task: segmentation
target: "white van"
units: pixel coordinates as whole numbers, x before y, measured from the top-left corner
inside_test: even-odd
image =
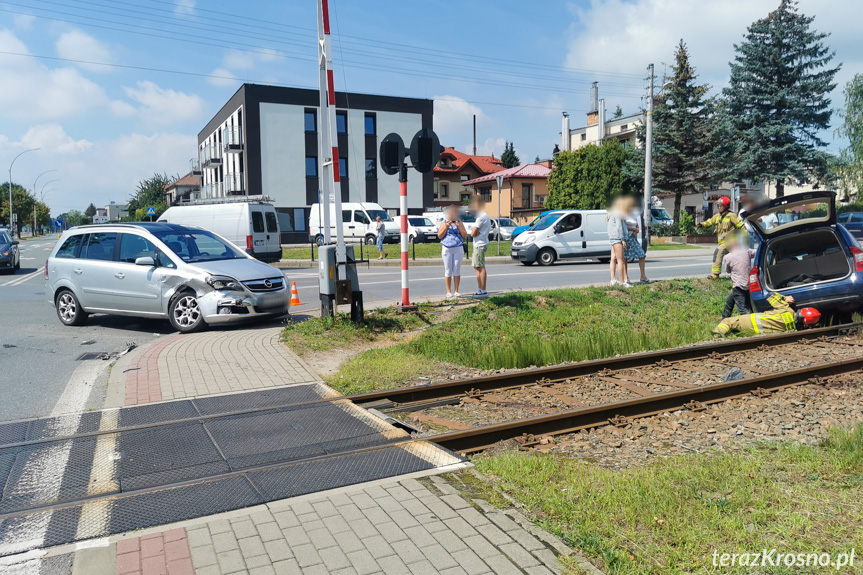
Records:
[[[529,230],[522,233],[512,242],[511,257],[525,265],[531,265],[535,262],[545,266],[550,265],[559,259],[576,258],[596,258],[602,261],[608,261],[610,254],[607,229],[607,210],[558,210],[539,219]]]
[[[364,202],[343,202],[341,219],[344,237],[346,241],[363,241],[368,245],[374,245],[376,241],[376,219],[379,215],[385,225],[385,243],[396,243],[400,241],[400,226],[379,204]],[[323,240],[323,216],[321,204],[316,203],[311,206],[309,222],[309,241],[322,244]],[[330,203],[330,224],[332,237],[336,234],[335,221],[335,205]]]
[[[158,221],[183,225],[196,226],[213,232],[223,237],[245,252],[263,262],[275,262],[281,260],[280,230],[276,210],[272,204],[252,196],[234,199],[200,200],[190,203],[171,207],[160,216]]]

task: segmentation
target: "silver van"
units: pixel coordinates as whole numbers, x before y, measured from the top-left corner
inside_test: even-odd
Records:
[[[577,258],[596,258],[602,261],[608,261],[610,254],[607,229],[607,210],[559,210],[543,216],[532,225],[530,229],[518,235],[511,246],[511,258],[525,265],[536,263],[547,266],[560,259]]]
[[[107,224],[80,226],[65,232],[57,242],[45,264],[46,295],[64,325],[75,326],[83,324],[90,313],[99,313],[168,319],[174,328],[183,333],[195,331],[209,324],[228,323],[256,317],[282,315],[290,309],[286,278],[280,270],[253,258],[219,235],[196,227],[156,222],[140,222],[132,224]]]

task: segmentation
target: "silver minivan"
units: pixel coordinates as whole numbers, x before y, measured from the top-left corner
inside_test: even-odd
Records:
[[[166,223],[139,222],[127,224],[107,224],[76,227],[64,233],[54,247],[45,266],[47,300],[56,308],[61,323],[72,326],[82,325],[90,313],[99,313],[168,319],[175,329],[183,333],[195,331],[209,324],[228,323],[256,317],[282,315],[290,309],[286,278],[280,270],[253,258],[219,235],[200,228]]]

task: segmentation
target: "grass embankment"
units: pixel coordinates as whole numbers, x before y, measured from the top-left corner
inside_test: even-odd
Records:
[[[424,258],[441,258],[441,247],[440,243],[419,243],[409,246],[409,257]],[[312,246],[289,248],[282,248],[282,259],[295,260],[311,260]],[[400,259],[400,244],[384,244],[384,249],[388,254],[388,259]],[[363,246],[363,257],[375,259],[379,255],[376,246]],[[509,256],[511,244],[509,241],[502,241],[500,245],[500,255]],[[497,241],[490,243],[486,256],[498,256]],[[315,261],[318,259],[318,249],[315,245],[314,252]],[[355,255],[359,258],[359,245],[355,245]],[[470,244],[470,252],[473,253],[473,246]]]
[[[760,568],[747,571],[747,567],[722,568],[713,566],[713,553],[752,553],[774,548],[781,553],[829,553],[833,555],[863,548],[863,507],[860,503],[860,490],[863,485],[863,425],[852,430],[833,430],[830,439],[820,446],[779,443],[759,445],[737,453],[701,454],[662,460],[648,466],[615,471],[592,466],[566,457],[511,451],[475,460],[478,470],[495,480],[495,485],[524,506],[538,523],[584,553],[605,573],[630,575],[734,572],[795,573],[836,572],[836,567]],[[839,572],[859,572],[859,555],[854,567]],[[477,489],[491,489],[480,482]]]
[[[314,346],[346,343],[347,339],[371,341],[427,325],[417,336],[384,348],[365,351],[349,358],[327,382],[348,394],[395,386],[419,371],[426,374],[442,363],[481,369],[520,368],[607,357],[627,353],[672,347],[709,339],[727,295],[728,283],[703,280],[671,280],[625,290],[621,288],[583,288],[515,293],[494,297],[458,312],[450,319],[436,323],[429,316],[432,310],[445,309],[446,305],[421,307],[419,319],[384,311],[367,314],[373,327],[357,328],[345,320],[332,325],[317,319],[286,328],[285,339],[292,346],[314,351]]]

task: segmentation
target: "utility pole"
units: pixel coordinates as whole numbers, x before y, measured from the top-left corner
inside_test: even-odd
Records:
[[[648,67],[648,94],[645,124],[646,129],[645,140],[645,166],[644,189],[642,224],[643,233],[642,248],[647,251],[650,241],[650,224],[651,214],[650,209],[652,194],[652,156],[654,89],[654,66],[651,62]]]

